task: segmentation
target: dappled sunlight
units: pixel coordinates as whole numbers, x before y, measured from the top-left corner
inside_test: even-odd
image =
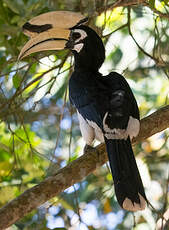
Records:
[[[40,52],[18,62],[17,56],[27,38],[21,32],[21,28],[24,22],[36,15],[46,12],[56,10],[83,11],[85,16],[89,15],[89,26],[95,29],[102,38],[106,51],[105,61],[99,71],[104,75],[116,71],[125,77],[133,92],[139,106],[141,119],[169,104],[169,74],[168,70],[169,60],[168,14],[169,8],[167,1],[147,1],[146,6],[140,5],[113,8],[114,1],[65,1],[53,1],[1,0],[0,5],[0,115],[1,120],[0,127],[0,203],[1,207],[11,200],[21,195],[24,191],[37,185],[46,178],[56,175],[59,169],[71,164],[84,154],[85,142],[81,136],[76,110],[71,104],[69,98],[68,81],[73,70],[74,58],[67,50]],[[147,205],[146,209],[133,214],[121,209],[117,202],[109,163],[100,166],[100,155],[97,155],[98,162],[94,171],[87,174],[83,167],[76,173],[81,175],[81,182],[77,183],[72,176],[68,182],[63,176],[62,181],[64,181],[67,187],[62,187],[61,192],[44,204],[32,212],[22,219],[18,220],[15,226],[10,228],[18,230],[37,229],[90,230],[154,230],[158,221],[166,211],[168,206],[167,183],[168,178],[169,146],[169,130],[166,129],[144,140],[133,147],[137,163],[145,189],[146,196],[151,205]],[[53,189],[62,185],[52,183]],[[96,147],[100,142],[96,141],[92,144]],[[155,122],[160,128],[160,120]],[[72,172],[72,168],[69,168],[69,176]],[[86,169],[90,162],[85,162]],[[161,226],[158,230],[165,230]]]

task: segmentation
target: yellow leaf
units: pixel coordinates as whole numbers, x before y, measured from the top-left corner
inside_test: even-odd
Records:
[[[35,74],[32,78],[32,83],[29,87],[28,86],[24,92],[25,93],[27,94],[31,92],[38,84],[41,80],[42,79],[38,79],[41,74],[42,76],[42,72],[40,73]],[[36,80],[37,78],[37,82]]]
[[[4,186],[6,187],[1,187],[0,192],[0,206],[4,204],[10,200],[11,200],[16,197],[16,192],[17,194],[18,190],[17,186],[10,186],[12,187],[8,186]]]
[[[112,208],[110,204],[110,200],[108,199],[107,198],[104,204],[104,208],[103,206],[104,210],[104,213],[108,213],[112,212]]]
[[[51,205],[55,205],[55,206],[59,204],[61,204],[63,208],[71,210],[73,210],[73,208],[68,202],[63,199],[59,197],[55,197],[51,199],[50,202],[51,203],[53,204]]]
[[[119,22],[123,20],[124,16],[122,13],[123,8],[121,7],[117,7],[119,8],[116,8],[112,11],[109,10],[103,13],[99,16],[97,17],[96,24],[99,27],[101,27],[106,24],[107,27],[111,27],[113,22],[117,22],[117,21]]]
[[[0,176],[4,176],[8,175],[12,168],[12,164],[7,161],[2,161],[4,162],[0,162]]]
[[[108,173],[106,177],[106,178],[108,181],[112,181],[112,174],[110,173]]]

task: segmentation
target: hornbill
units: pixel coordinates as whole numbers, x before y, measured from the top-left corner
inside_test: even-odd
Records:
[[[139,110],[134,96],[127,82],[123,76],[115,72],[112,72],[105,76],[100,73],[99,69],[103,63],[105,58],[105,49],[102,41],[98,34],[91,28],[85,25],[87,18],[78,13],[63,11],[56,11],[43,14],[32,19],[23,25],[23,32],[31,38],[23,48],[19,55],[19,60],[32,53],[44,50],[57,50],[66,48],[71,50],[74,56],[75,63],[74,70],[69,81],[69,95],[71,103],[76,107],[80,126],[81,133],[87,145],[91,146],[95,138],[101,142],[105,142],[114,183],[116,197],[119,203],[122,208],[131,211],[136,211],[145,209],[147,200],[141,178],[137,167],[130,140],[138,135],[140,126],[139,117]]]

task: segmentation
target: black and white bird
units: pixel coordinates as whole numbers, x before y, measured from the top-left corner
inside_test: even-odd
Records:
[[[37,51],[66,48],[71,50],[74,56],[75,62],[74,71],[71,76],[69,83],[69,94],[71,103],[76,107],[80,126],[81,133],[87,145],[92,146],[94,139],[105,142],[114,183],[116,197],[119,203],[122,208],[131,211],[136,211],[145,209],[147,200],[132,148],[131,143],[132,138],[138,135],[140,126],[139,117],[139,112],[136,100],[125,78],[116,72],[112,72],[105,76],[100,73],[99,69],[103,63],[105,58],[105,49],[102,40],[93,29],[83,24],[85,21],[84,17],[80,14],[60,11],[62,12],[52,12],[40,15],[34,18],[24,25],[24,32],[31,38],[21,51],[19,59]],[[64,19],[60,14],[64,15]]]

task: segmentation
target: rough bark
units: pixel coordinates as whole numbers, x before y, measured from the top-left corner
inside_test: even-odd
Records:
[[[105,145],[101,144],[96,147],[98,151],[91,150],[85,154],[69,164],[65,167],[57,171],[57,173],[47,178],[39,184],[27,190],[22,194],[10,202],[0,209],[0,228],[1,230],[5,229],[30,212],[34,209],[41,205],[45,202],[58,194],[75,183],[79,182],[92,172],[98,167],[104,164],[107,160],[107,155],[105,149]],[[160,109],[149,116],[141,120],[141,128],[140,133],[137,138],[133,139],[133,144],[137,143],[144,140],[152,135],[168,128],[169,126],[169,105]]]

